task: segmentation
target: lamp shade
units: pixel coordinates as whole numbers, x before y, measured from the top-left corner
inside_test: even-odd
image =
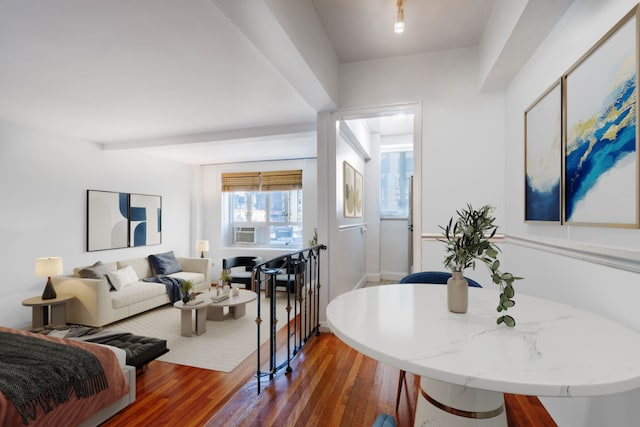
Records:
[[[209,241],[207,240],[197,240],[196,245],[196,251],[200,252],[204,252],[209,251]]]
[[[35,277],[48,277],[63,274],[63,261],[61,257],[47,257],[45,258],[37,258],[35,264]]]

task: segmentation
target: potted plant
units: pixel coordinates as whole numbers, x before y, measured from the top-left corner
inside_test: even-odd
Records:
[[[309,243],[309,247],[314,248],[313,251],[316,255],[319,253],[319,249],[314,247],[318,245],[318,233],[317,228],[314,228],[314,232],[313,237],[309,240],[308,245]]]
[[[497,324],[503,323],[509,327],[514,327],[516,323],[514,318],[504,312],[515,305],[513,282],[521,278],[500,270],[500,262],[497,257],[500,250],[490,239],[494,237],[498,228],[494,223],[495,219],[492,214],[494,208],[487,204],[478,210],[474,210],[471,205],[467,203],[467,208],[456,212],[458,217],[454,222],[453,216],[445,227],[440,226],[444,233],[443,241],[446,245],[446,256],[443,264],[452,271],[452,276],[448,284],[449,310],[456,312],[466,312],[468,285],[463,276],[464,269],[469,268],[475,269],[476,261],[482,262],[489,269],[493,282],[500,286],[500,295],[497,310],[502,315],[497,318]]]
[[[190,293],[190,292],[193,287],[193,282],[189,280],[183,280],[181,284],[181,289],[183,296],[182,300],[185,303],[189,302],[191,298]]]
[[[220,284],[221,288],[224,284],[230,285],[231,279],[231,271],[228,269],[223,269],[221,272],[220,280]]]

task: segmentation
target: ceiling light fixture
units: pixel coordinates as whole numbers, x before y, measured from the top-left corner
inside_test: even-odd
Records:
[[[396,20],[394,26],[394,32],[398,34],[403,33],[405,29],[404,16],[403,4],[403,0],[397,0],[397,15]]]

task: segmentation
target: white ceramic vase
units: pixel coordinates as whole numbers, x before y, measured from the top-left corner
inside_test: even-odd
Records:
[[[453,271],[451,276],[447,282],[447,299],[449,311],[456,313],[466,313],[468,308],[468,285],[467,281],[464,277],[462,272]]]

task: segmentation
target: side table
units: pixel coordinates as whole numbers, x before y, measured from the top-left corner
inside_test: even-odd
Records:
[[[66,324],[66,312],[67,302],[75,298],[73,295],[67,294],[58,294],[56,298],[44,300],[39,296],[29,298],[22,301],[22,305],[32,307],[32,329],[42,328],[47,325],[62,325]],[[50,317],[49,316],[49,307],[51,308]]]
[[[186,304],[181,301],[175,302],[173,306],[181,311],[181,336],[188,337],[192,337],[192,311],[195,311],[195,334],[200,335],[206,333],[206,321],[207,309],[212,300],[197,298],[194,305],[190,303]]]

